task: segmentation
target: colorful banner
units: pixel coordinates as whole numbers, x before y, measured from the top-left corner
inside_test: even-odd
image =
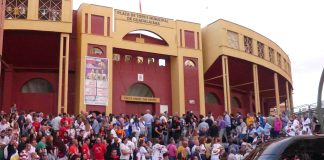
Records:
[[[86,59],[85,75],[84,92],[84,103],[88,105],[100,105],[104,106],[108,105],[108,60],[107,58],[103,58],[93,57],[87,56]]]

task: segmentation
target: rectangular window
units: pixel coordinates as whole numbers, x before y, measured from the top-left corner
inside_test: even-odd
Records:
[[[8,19],[25,19],[27,18],[28,4],[28,0],[6,0],[5,13],[5,18]]]
[[[110,17],[107,17],[107,36],[110,36]]]
[[[120,54],[113,54],[113,61],[120,61]]]
[[[159,59],[159,66],[163,66],[162,67],[166,66],[166,62],[165,59]]]
[[[277,64],[280,68],[282,66],[281,61],[281,54],[277,52]]]
[[[93,34],[100,35],[104,35],[104,17],[102,16],[95,15],[91,15],[91,33]]]
[[[125,62],[131,62],[132,58],[132,56],[130,55],[125,55]]]
[[[182,47],[182,29],[180,29],[180,47]]]
[[[245,36],[244,37],[244,42],[245,52],[248,53],[253,54],[253,53],[252,38]]]
[[[153,64],[155,60],[154,58],[148,58],[148,64]]]
[[[239,46],[238,33],[230,31],[227,31],[228,45],[230,47],[235,49],[239,49]]]
[[[62,0],[39,0],[39,19],[42,20],[59,21],[61,21],[62,7]]]
[[[85,33],[88,33],[88,14],[86,12],[85,17]]]
[[[273,63],[274,63],[274,49],[270,47],[268,47],[269,51],[269,61]]]
[[[186,30],[184,31],[185,33],[184,32],[185,36],[185,46],[186,48],[190,48],[194,49],[195,48],[195,44],[194,33],[195,32]]]
[[[197,49],[200,49],[200,36],[198,31],[197,34]]]
[[[144,58],[140,56],[135,57],[137,58],[137,63],[139,64],[143,64],[144,60]]]
[[[257,42],[258,51],[258,55],[260,58],[264,58],[264,44],[260,42]]]
[[[288,67],[287,66],[287,62],[285,58],[283,58],[284,71],[285,70],[286,72]]]

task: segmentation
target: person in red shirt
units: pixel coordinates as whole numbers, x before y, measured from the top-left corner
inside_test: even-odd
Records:
[[[72,119],[65,113],[63,113],[63,117],[60,122],[61,122],[61,126],[62,125],[65,123],[63,122],[67,122],[68,127],[69,126],[72,125]]]
[[[81,156],[85,159],[91,159],[90,154],[89,143],[90,145],[90,139],[88,138],[86,139],[85,139],[83,144],[82,147],[82,155],[84,156]]]
[[[33,120],[32,126],[34,127],[36,132],[38,132],[40,127],[40,122],[39,122],[37,117],[34,117]]]
[[[70,145],[68,153],[72,156],[71,157],[75,155],[80,156],[80,153],[78,147],[78,141],[75,139],[73,139],[71,145]]]
[[[62,138],[64,137],[64,133],[67,132],[68,128],[69,128],[68,124],[69,123],[65,121],[61,127],[60,126],[59,133],[59,137]]]
[[[93,145],[92,150],[94,157],[95,160],[104,160],[104,155],[106,151],[106,146],[102,143],[100,138],[97,138],[96,141],[97,142]]]

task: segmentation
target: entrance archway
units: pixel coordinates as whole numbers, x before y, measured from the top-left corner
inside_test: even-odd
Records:
[[[30,110],[38,111],[46,113],[55,113],[56,105],[56,95],[55,88],[49,80],[44,78],[34,77],[29,79],[23,83],[22,84],[19,90],[16,90],[16,101],[18,108],[18,109],[22,110],[23,109],[27,111]]]
[[[150,97],[150,98],[154,97],[154,93],[152,89],[147,85],[143,83],[135,83],[128,87],[126,94],[127,96],[142,97]],[[146,110],[151,110],[152,113],[155,113],[155,105],[154,103],[138,102],[126,102],[126,114],[134,114],[134,113],[138,114],[145,113]]]
[[[132,85],[127,89],[127,94],[125,95],[130,96],[147,97],[154,97],[154,95],[152,89],[147,85],[143,83],[136,83]]]

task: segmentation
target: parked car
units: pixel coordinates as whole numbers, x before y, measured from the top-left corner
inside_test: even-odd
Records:
[[[312,136],[303,136],[287,137],[264,143],[260,145],[249,154],[246,158],[246,160],[302,160],[324,160],[324,136],[320,135],[316,135]]]

